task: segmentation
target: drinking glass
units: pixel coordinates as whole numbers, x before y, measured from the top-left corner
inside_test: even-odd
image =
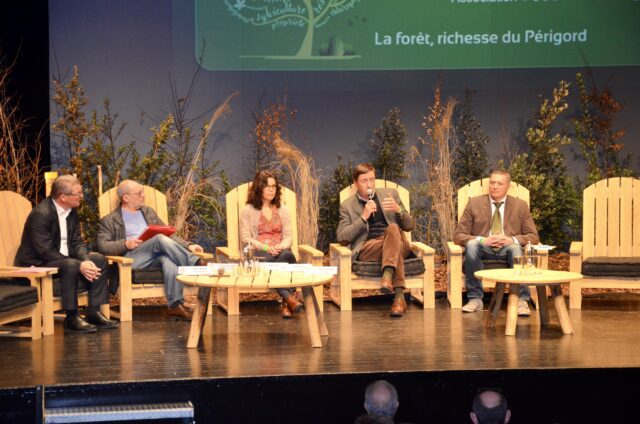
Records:
[[[517,276],[522,275],[524,274],[523,270],[524,262],[524,258],[521,256],[517,256],[513,257],[513,274]]]
[[[535,274],[541,274],[543,269],[542,264],[543,257],[537,253],[534,256]]]

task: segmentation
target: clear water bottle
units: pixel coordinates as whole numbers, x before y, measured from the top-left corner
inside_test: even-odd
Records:
[[[252,273],[254,258],[254,247],[250,241],[245,247],[243,251],[243,255],[242,262],[243,270],[245,274],[250,274]]]

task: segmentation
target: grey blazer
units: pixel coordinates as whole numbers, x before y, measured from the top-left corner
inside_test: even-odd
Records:
[[[124,256],[128,251],[125,242],[126,233],[124,222],[122,216],[121,206],[120,206],[100,220],[97,238],[97,247],[99,252],[105,255]],[[152,208],[143,205],[140,209],[148,225],[165,225]],[[191,244],[174,234],[170,238],[186,248]]]
[[[349,246],[352,251],[352,261],[356,258],[367,237],[369,229],[368,224],[361,217],[364,208],[359,201],[356,193],[344,201],[340,206],[340,221],[337,230],[337,240],[340,244]],[[406,211],[395,189],[377,188],[376,195],[379,200],[391,195],[396,202],[402,207],[403,211],[399,214],[388,211],[383,211],[387,224],[395,223],[404,231],[412,231],[414,224],[413,217]]]

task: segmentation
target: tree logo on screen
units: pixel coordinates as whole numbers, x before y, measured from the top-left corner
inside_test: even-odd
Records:
[[[354,7],[361,0],[224,0],[230,14],[241,20],[243,23],[257,27],[269,27],[274,31],[284,28],[300,28],[306,30],[296,54],[292,55],[282,55],[242,56],[256,58],[290,60],[321,59],[351,59],[357,57],[352,46],[346,43],[338,36],[330,36],[327,42],[323,43],[317,54],[313,54],[314,33],[316,28],[321,28],[334,17]],[[351,19],[348,24],[352,25]]]

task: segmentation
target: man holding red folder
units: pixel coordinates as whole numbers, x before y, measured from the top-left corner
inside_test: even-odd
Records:
[[[153,209],[144,205],[144,187],[134,180],[123,180],[116,190],[121,203],[119,207],[100,220],[97,240],[98,250],[105,255],[112,255],[123,256],[133,259],[132,269],[162,268],[167,302],[169,308],[166,314],[185,320],[191,320],[193,309],[184,307],[183,285],[176,280],[179,266],[192,266],[199,263],[199,257],[193,253],[203,251],[201,246],[186,241],[174,234],[169,237],[163,234],[158,234],[145,241],[140,239],[141,234],[151,225],[165,225]]]

